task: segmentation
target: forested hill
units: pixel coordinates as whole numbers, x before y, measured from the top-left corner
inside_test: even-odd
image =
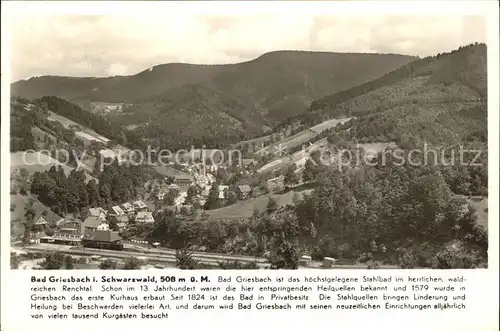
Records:
[[[427,84],[440,84],[449,85],[456,83],[469,87],[478,93],[480,97],[485,97],[487,92],[486,67],[487,61],[486,45],[475,43],[449,52],[412,61],[393,71],[388,73],[381,77],[360,85],[326,96],[311,103],[310,111],[323,110],[332,110],[338,105],[348,100],[383,87],[393,85],[409,78],[428,77]]]
[[[142,104],[183,86],[199,85],[228,95],[239,100],[245,107],[233,110],[246,111],[250,109],[258,109],[272,120],[280,120],[306,110],[310,102],[323,96],[361,84],[389,72],[415,59],[409,56],[386,54],[367,54],[287,51],[279,51],[265,54],[254,60],[242,63],[223,65],[198,65],[174,63],[159,65],[134,75],[104,78],[87,78],[44,76],[16,82],[11,85],[13,95],[30,98],[37,98],[45,96],[57,96],[72,100],[76,99],[83,100],[137,104]],[[289,100],[295,100],[291,108]]]
[[[370,121],[373,129],[367,135],[363,134],[357,138],[365,137],[375,141],[378,135],[383,136],[392,132],[393,136],[407,128],[411,132],[428,124],[428,129],[432,131],[440,131],[434,117],[448,118],[442,121],[447,126],[444,136],[450,131],[456,135],[466,135],[476,129],[486,129],[487,74],[486,59],[486,45],[476,43],[445,53],[413,61],[381,77],[366,83],[328,96],[312,102],[309,111],[287,120],[275,127],[273,131],[278,131],[297,121],[306,126],[311,126],[327,119],[339,117],[357,117],[361,121]],[[479,128],[467,120],[471,119],[474,121],[481,117],[482,123]],[[412,120],[406,117],[405,113],[411,114]],[[463,109],[476,108],[476,112]],[[442,112],[445,108],[451,111]],[[447,137],[439,137],[440,141]],[[394,122],[399,122],[399,128]]]

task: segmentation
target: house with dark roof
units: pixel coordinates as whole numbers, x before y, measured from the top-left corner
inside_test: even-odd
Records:
[[[84,247],[88,247],[106,249],[119,249],[123,248],[121,241],[123,238],[115,231],[107,231],[97,230],[90,234],[86,235],[82,238],[82,244]]]
[[[252,190],[250,186],[248,185],[238,185],[237,187],[237,191],[240,200],[246,199],[251,196]]]
[[[56,225],[57,223],[61,218],[62,217],[58,215],[49,210],[45,210],[41,212],[37,212],[37,214],[34,219],[35,220],[33,226],[32,231],[42,231],[49,227],[51,225]],[[34,207],[35,209],[36,211],[36,207]]]

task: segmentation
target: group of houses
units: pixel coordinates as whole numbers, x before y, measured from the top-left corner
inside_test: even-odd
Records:
[[[188,193],[189,187],[196,187],[197,194],[193,200],[197,201],[200,206],[204,205],[210,192],[212,186],[216,181],[215,175],[208,173],[204,170],[196,172],[192,175],[188,174],[180,174],[174,177],[173,182],[167,188],[158,190],[156,196],[158,200],[164,200],[168,191],[174,190],[178,193],[173,202],[173,209],[176,211],[180,211],[184,207],[189,209],[192,206],[189,204],[185,204]],[[252,196],[252,188],[248,185],[239,185],[234,187],[234,190],[239,200],[243,200]],[[219,199],[223,200],[227,199],[230,188],[228,185],[219,185]]]
[[[155,223],[152,212],[148,211],[148,206],[141,200],[130,203],[129,202],[114,206],[109,211],[100,207],[94,208],[90,208],[86,217],[83,221],[69,218],[63,218],[56,222],[57,227],[52,236],[47,236],[40,238],[41,242],[65,244],[77,245],[82,244],[88,247],[107,247],[117,245],[121,239],[118,231],[114,231],[111,224],[115,225],[120,230],[124,230],[131,221],[138,223]],[[36,230],[42,230],[49,226],[49,222],[42,218],[35,221]]]
[[[99,227],[108,226],[110,221],[116,224],[116,225],[120,230],[126,227],[130,221],[134,221],[138,223],[154,223],[154,219],[146,204],[141,200],[139,200],[131,203],[127,202],[120,205],[112,206],[108,212],[102,208],[93,208],[89,209],[89,216],[82,222],[82,232],[86,232],[93,231]]]
[[[97,102],[92,102],[91,105],[91,112],[96,113],[104,114],[108,114],[114,112],[119,112],[123,111],[123,107],[126,106],[122,103],[117,103]]]

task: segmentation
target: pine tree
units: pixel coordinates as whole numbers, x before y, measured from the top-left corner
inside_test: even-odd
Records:
[[[185,204],[192,204],[197,193],[196,191],[196,187],[194,186],[190,186],[187,191],[187,195],[185,200]]]
[[[230,190],[227,193],[227,205],[231,205],[237,202],[238,201],[238,197],[236,193],[234,191]]]
[[[112,203],[111,196],[110,186],[107,184],[100,183],[99,188],[99,195],[101,198],[103,203],[107,205],[111,203]]]
[[[293,165],[288,167],[284,177],[284,184],[287,186],[291,186],[297,183],[298,181],[297,177],[295,173],[295,170],[296,168],[294,163]]]
[[[266,209],[267,209],[268,213],[271,213],[277,210],[278,209],[278,205],[276,201],[273,197],[269,197],[269,198]]]
[[[219,207],[219,188],[218,183],[214,182],[209,192],[208,198],[204,206],[205,210],[215,209]]]
[[[94,179],[93,179],[88,182],[86,189],[87,189],[89,206],[93,207],[100,206],[102,202],[96,182]]]
[[[317,175],[317,171],[316,167],[312,161],[313,160],[308,159],[305,164],[304,170],[302,175],[303,177],[303,182],[309,182],[315,179],[316,175]]]

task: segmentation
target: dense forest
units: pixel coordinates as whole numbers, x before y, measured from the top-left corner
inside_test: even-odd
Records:
[[[11,151],[14,152],[37,148],[36,144],[37,140],[33,135],[33,129],[38,128],[44,131],[50,135],[52,139],[46,137],[42,142],[46,146],[56,146],[59,142],[59,146],[76,143],[75,136],[73,131],[65,128],[59,123],[54,121],[47,120],[48,110],[45,104],[41,102],[33,102],[20,98],[11,98],[11,109],[10,113],[11,133]]]
[[[254,109],[242,103],[237,99],[225,93],[198,84],[176,88],[156,97],[144,105],[135,106],[125,113],[113,117],[112,120],[123,125],[144,124],[133,130],[136,134],[148,140],[154,147],[167,148],[173,150],[188,149],[192,146],[199,148],[206,146],[213,148],[223,148],[235,142],[262,134],[262,128],[266,123],[265,119]]]
[[[478,94],[478,99],[486,98],[487,94],[486,63],[486,44],[474,43],[449,52],[414,60],[378,78],[368,82],[324,97],[311,103],[309,111],[287,119],[280,124],[274,127],[273,131],[278,132],[298,121],[309,127],[330,118],[365,115],[363,108],[361,112],[353,112],[348,108],[340,106],[349,100],[385,87],[389,87],[407,79],[414,79],[420,77],[428,78],[427,85],[450,85],[457,82],[470,88]],[[425,99],[419,99],[418,102],[425,102]],[[384,111],[384,106],[379,109]]]
[[[134,199],[143,194],[144,183],[154,175],[142,166],[137,166],[133,165],[121,166],[116,161],[111,164],[104,166],[104,170],[98,174],[98,183],[93,179],[86,183],[85,178],[85,174],[83,170],[73,170],[67,177],[61,167],[52,166],[47,172],[37,172],[33,174],[30,191],[37,196],[39,200],[60,215],[77,212],[89,207],[103,207],[107,209],[114,205],[123,203]]]

